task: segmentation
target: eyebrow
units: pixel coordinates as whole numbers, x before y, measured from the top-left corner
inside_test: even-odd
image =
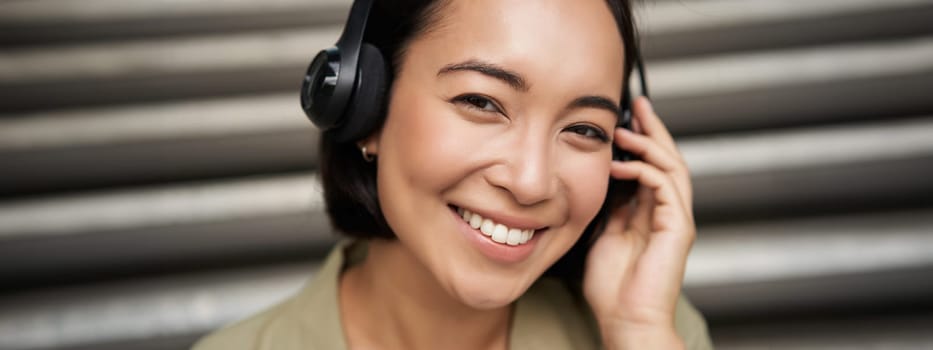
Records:
[[[529,90],[529,86],[523,77],[519,74],[494,64],[471,59],[460,63],[450,64],[445,66],[438,71],[438,76],[460,71],[474,71],[499,80],[504,82],[509,85],[514,89],[525,92]]]
[[[606,110],[616,115],[621,115],[621,107],[616,103],[606,97],[600,96],[582,96],[577,98],[569,104],[569,108],[594,108]]]
[[[514,89],[524,92],[529,91],[529,86],[525,79],[518,73],[495,64],[474,59],[446,65],[439,70],[437,74],[439,76],[460,71],[473,71],[499,80],[509,85]],[[617,115],[621,115],[621,107],[610,99],[603,96],[586,95],[577,98],[568,105],[568,109],[581,108],[594,108],[606,110]]]

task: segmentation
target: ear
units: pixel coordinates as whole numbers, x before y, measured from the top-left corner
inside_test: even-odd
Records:
[[[366,149],[366,153],[373,156],[378,156],[379,150],[379,145],[381,137],[381,130],[378,130],[369,136],[358,141],[357,144],[358,148],[362,149],[364,146]]]

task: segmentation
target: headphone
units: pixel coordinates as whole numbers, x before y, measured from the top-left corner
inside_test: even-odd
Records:
[[[351,142],[367,136],[379,126],[389,78],[388,65],[379,49],[363,40],[367,22],[374,0],[355,0],[352,5],[346,27],[334,47],[320,51],[311,62],[303,80],[300,99],[302,108],[310,120],[322,131],[332,131],[336,142]],[[618,126],[631,130],[632,116],[631,108],[632,94],[626,81]],[[648,90],[640,52],[636,50],[634,66],[638,71],[642,95],[648,96]],[[629,160],[634,158],[630,153],[623,151],[617,147],[613,147],[613,160]]]

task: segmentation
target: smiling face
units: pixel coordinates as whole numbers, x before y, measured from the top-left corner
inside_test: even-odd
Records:
[[[573,245],[597,213],[606,195],[611,157],[611,137],[622,92],[623,46],[614,18],[603,0],[546,0],[531,2],[523,0],[455,0],[440,13],[441,21],[436,29],[413,40],[405,53],[395,80],[385,125],[379,133],[366,141],[367,148],[378,152],[378,194],[384,216],[406,251],[452,296],[475,308],[501,307],[517,299],[538,277]]]

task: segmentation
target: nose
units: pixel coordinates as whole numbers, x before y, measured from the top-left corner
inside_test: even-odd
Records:
[[[555,195],[559,186],[559,182],[550,145],[541,138],[525,138],[520,142],[516,142],[506,149],[501,149],[503,156],[500,163],[488,172],[487,181],[493,185],[508,191],[519,204],[526,205],[533,205],[548,200]]]

